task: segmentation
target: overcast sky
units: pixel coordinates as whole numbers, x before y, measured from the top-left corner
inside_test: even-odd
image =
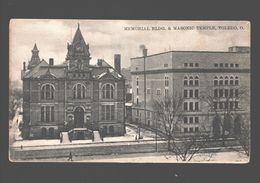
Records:
[[[95,64],[98,58],[103,58],[113,66],[113,62],[114,54],[121,54],[121,64],[123,68],[130,66],[130,58],[143,55],[139,45],[144,44],[148,50],[148,55],[162,52],[172,50],[193,51],[191,50],[206,51],[227,51],[228,47],[233,46],[250,46],[250,24],[247,22],[218,22],[186,21],[151,21],[117,20],[68,20],[20,19],[13,19],[10,23],[10,80],[20,80],[20,75],[24,61],[28,63],[31,57],[31,51],[35,42],[39,50],[40,58],[48,61],[49,58],[54,58],[55,65],[61,63],[65,60],[67,49],[67,42],[71,42],[77,28],[77,24],[80,23],[80,28],[86,43],[89,43],[91,56],[91,63]],[[243,27],[243,29],[233,30],[200,30],[196,29],[190,30],[163,30],[157,31],[153,30],[125,30],[125,27],[152,27],[155,26],[163,27],[184,26],[217,26],[232,26]]]

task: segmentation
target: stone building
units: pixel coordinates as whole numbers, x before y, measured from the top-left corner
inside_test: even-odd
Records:
[[[58,138],[61,131],[66,131],[75,132],[78,139],[84,139],[87,132],[99,131],[102,136],[117,136],[124,135],[125,131],[124,118],[125,92],[125,79],[120,73],[120,55],[115,53],[115,69],[103,59],[98,59],[97,65],[90,65],[90,58],[89,45],[85,41],[78,26],[75,34],[72,43],[67,45],[67,54],[66,59],[62,64],[54,65],[54,59],[50,58],[48,63],[39,57],[39,51],[35,43],[32,53],[32,56],[27,67],[25,62],[21,75],[23,83],[23,110],[24,132],[26,138]]]
[[[213,124],[217,117],[214,112],[215,109],[222,118],[225,110],[230,110],[232,125],[241,124],[241,120],[246,120],[250,111],[250,47],[240,47],[236,46],[230,48],[226,51],[221,52],[217,51],[170,51],[151,55],[147,55],[146,49],[142,57],[131,58],[132,90],[133,88],[133,101],[132,114],[133,122],[159,129],[163,131],[163,127],[161,123],[155,124],[155,114],[153,110],[153,101],[163,97],[167,95],[172,96],[176,94],[180,95],[183,99],[183,115],[179,132],[181,134],[186,133],[188,134],[200,131],[202,127],[213,135],[215,129]],[[209,93],[213,99],[212,103],[214,109],[206,102],[203,99],[205,93]],[[246,90],[245,95],[240,98],[238,96],[241,90]],[[225,98],[229,98],[228,102]],[[144,112],[145,108],[146,114]]]

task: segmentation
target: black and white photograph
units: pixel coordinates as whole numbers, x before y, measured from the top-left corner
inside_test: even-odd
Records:
[[[180,163],[245,164],[250,162],[251,146],[250,86],[251,80],[250,41],[251,26],[249,21],[141,20],[62,19],[11,19],[9,26],[9,158],[11,162],[97,163]]]

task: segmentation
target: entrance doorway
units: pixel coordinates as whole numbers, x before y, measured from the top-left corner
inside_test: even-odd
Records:
[[[76,128],[83,128],[84,122],[84,109],[83,111],[82,107],[77,107],[74,111],[74,123]]]

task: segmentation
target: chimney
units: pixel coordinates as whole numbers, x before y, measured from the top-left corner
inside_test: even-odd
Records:
[[[102,59],[98,59],[97,62],[97,64],[100,68],[102,65]]]
[[[147,48],[144,48],[143,51],[143,56],[146,57],[147,55]]]
[[[54,59],[53,58],[49,58],[49,66],[53,66],[54,64]]]
[[[25,72],[26,68],[26,62],[23,62],[23,69]]]
[[[121,55],[119,54],[115,54],[114,57],[114,67],[116,71],[120,74],[121,74]]]

